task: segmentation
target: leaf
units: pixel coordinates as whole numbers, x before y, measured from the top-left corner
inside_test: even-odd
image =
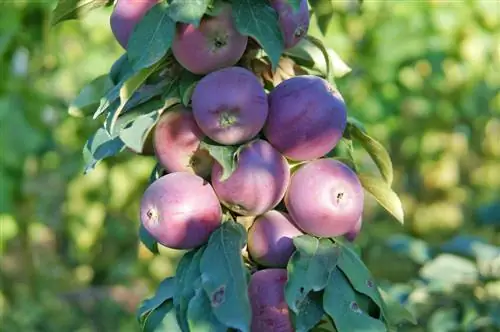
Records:
[[[127,53],[124,53],[113,63],[108,74],[110,79],[113,83],[115,86],[127,76],[132,75],[133,71],[132,67],[128,59],[128,57]]]
[[[323,51],[314,43],[306,37],[301,39],[295,46],[284,51],[284,53],[292,58],[297,64],[308,67],[308,68],[318,70],[322,75],[326,77],[328,68],[328,62]]]
[[[209,5],[207,7],[205,14],[211,16],[218,16],[221,11],[221,10],[225,8],[225,0],[211,0],[213,1],[209,1]]]
[[[127,48],[128,52],[128,56],[133,68],[137,70],[150,67],[162,59],[170,48],[175,34],[175,22],[169,17],[169,8],[166,1],[159,3],[152,7],[136,25],[130,37]]]
[[[358,173],[358,177],[361,183],[365,190],[371,194],[378,202],[402,224],[404,223],[404,213],[403,209],[402,204],[398,196],[383,180],[378,178],[371,175],[366,174]]]
[[[237,166],[237,156],[240,148],[237,146],[226,145],[222,145],[205,138],[200,144],[200,150],[206,150],[221,166],[223,171],[220,180],[224,181],[230,177],[235,170]]]
[[[413,313],[412,313],[399,302],[382,289],[378,288],[382,298],[385,305],[385,317],[388,322],[391,326],[396,326],[400,324],[405,322],[409,322],[413,324],[417,324],[417,320]]]
[[[349,124],[347,129],[351,137],[362,145],[363,147],[368,153],[377,166],[382,176],[387,183],[389,187],[392,185],[393,179],[393,168],[391,159],[389,154],[383,145],[368,135],[356,125]]]
[[[333,2],[330,0],[309,0],[310,5],[317,19],[317,23],[320,30],[323,35],[326,35],[328,29],[329,23],[330,23],[334,13]]]
[[[123,143],[128,147],[134,151],[141,152],[143,151],[144,144],[146,141],[151,131],[154,127],[158,121],[161,114],[161,110],[155,110],[155,111],[139,116],[126,127],[121,130],[119,136]]]
[[[339,269],[335,269],[332,273],[324,292],[323,299],[323,305],[324,309],[333,320],[336,328],[339,332],[374,331],[387,331],[383,322],[370,316],[366,313],[362,311],[356,301],[355,293],[349,282],[344,275]]]
[[[210,0],[192,0],[188,1],[182,0],[172,0],[169,5],[168,12],[171,19],[175,22],[181,22],[194,25],[196,27],[198,27],[201,19],[208,7]]]
[[[220,323],[215,316],[212,311],[210,300],[202,289],[197,289],[197,290],[193,298],[190,300],[187,311],[187,316],[189,327],[189,331],[198,332],[225,332],[228,330],[227,327]]]
[[[389,248],[393,250],[398,253],[401,253],[407,256],[417,263],[419,264],[423,264],[431,259],[432,255],[431,250],[429,246],[425,241],[411,237],[411,236],[401,234],[392,236],[386,242]]]
[[[92,114],[99,106],[101,97],[113,87],[113,83],[107,74],[97,77],[86,85],[82,89],[76,98],[70,103],[68,111],[69,114],[76,117],[88,116]]]
[[[52,25],[56,25],[61,22],[80,18],[87,14],[93,10],[104,6],[112,2],[109,0],[59,0],[56,7],[53,11],[51,23]]]
[[[156,163],[156,164],[151,173],[149,179],[149,184],[153,183],[155,181],[161,177],[161,176],[165,175],[165,171],[163,167],[162,167],[160,163]]]
[[[159,254],[158,246],[158,242],[156,240],[147,230],[141,223],[139,229],[139,238],[141,242],[145,245],[148,250],[154,254]]]
[[[303,0],[286,0],[290,5],[292,9],[292,13],[296,12],[300,9],[300,5],[302,1]]]
[[[159,285],[153,297],[150,298],[143,301],[137,313],[137,318],[139,322],[143,321],[146,315],[160,306],[166,301],[173,298],[175,290],[175,277],[168,277],[163,280]]]
[[[217,229],[212,234],[207,245],[200,262],[200,266],[202,278],[202,285],[208,297],[214,314],[221,323],[229,327],[245,332],[250,331],[251,313],[251,308],[247,290],[248,284],[245,266],[241,255],[241,251],[245,244],[247,235],[244,227],[235,222],[229,221],[224,223]]]
[[[442,254],[425,264],[421,269],[419,273],[422,278],[432,282],[442,283],[446,283],[446,285],[451,286],[461,284],[473,284],[479,279],[479,273],[476,264],[467,259],[457,256],[449,254]]]
[[[326,70],[325,77],[326,75],[326,80],[330,83],[335,87],[336,87],[334,71],[333,70],[333,64],[332,59],[331,59],[327,49],[321,40],[315,37],[308,35],[304,38],[307,39],[317,47],[322,53],[325,59],[326,63]]]
[[[188,71],[184,71],[180,79],[179,86],[179,92],[181,99],[183,105],[186,106],[190,103],[193,92],[197,84],[203,76],[196,75]]]
[[[84,171],[85,175],[89,172],[102,160],[108,157],[113,156],[117,154],[123,150],[125,146],[118,136],[114,135],[110,135],[104,128],[99,128],[96,132],[86,143],[83,150],[83,154],[86,165]]]
[[[178,319],[183,331],[189,331],[188,326],[187,313],[189,302],[195,295],[197,288],[194,287],[195,281],[199,279],[201,274],[200,267],[200,261],[205,249],[204,245],[198,249],[192,250],[186,253],[181,259],[176,270],[177,281],[176,292],[174,295],[174,306],[175,304]],[[201,289],[201,285],[198,285],[198,289]]]
[[[341,59],[341,57],[332,49],[327,47],[327,51],[331,65],[333,73],[333,76],[338,78],[344,76],[353,70]]]
[[[271,60],[273,72],[277,67],[278,63],[284,49],[284,42],[281,30],[278,21],[278,13],[272,8],[267,0],[233,0],[232,9],[233,7],[233,16],[236,28],[241,34],[249,36],[253,38],[260,44]]]
[[[460,330],[459,318],[460,314],[458,308],[440,308],[434,312],[429,319],[427,325],[427,331],[437,331],[450,332]]]
[[[300,304],[298,309],[298,313],[295,313],[292,311],[289,312],[296,330],[296,332],[308,332],[321,321],[321,319],[325,314],[323,309],[322,302],[322,293],[318,292],[310,292],[306,297]]]
[[[288,278],[285,288],[285,298],[290,308],[293,312],[298,313],[302,303],[310,291],[320,291],[325,288],[330,274],[335,268],[339,252],[339,247],[334,243],[328,239],[318,239],[309,235],[301,235],[293,239],[296,250],[287,264]]]
[[[161,306],[154,310],[146,317],[141,330],[145,332],[162,332],[166,331],[171,332],[182,332],[181,328],[180,328],[176,318],[176,315],[172,301],[165,301]]]

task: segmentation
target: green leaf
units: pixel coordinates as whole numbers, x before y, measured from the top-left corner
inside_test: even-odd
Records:
[[[321,319],[325,314],[323,309],[322,302],[322,292],[310,292],[306,297],[300,304],[298,308],[298,313],[294,313],[293,311],[290,311],[290,315],[292,319],[296,332],[308,332],[321,321]]]
[[[113,63],[108,74],[110,78],[114,85],[116,85],[126,77],[132,75],[133,71],[132,67],[128,59],[128,57],[127,53],[124,53]]]
[[[402,323],[407,322],[417,325],[417,321],[415,315],[411,312],[404,306],[382,289],[379,287],[379,291],[382,297],[385,307],[385,318],[390,326],[396,326]]]
[[[141,223],[139,229],[139,238],[141,242],[145,245],[148,250],[154,254],[159,254],[158,246],[158,242],[156,240],[147,230]]]
[[[355,140],[360,143],[370,156],[377,166],[382,176],[387,183],[389,187],[392,185],[393,179],[393,168],[391,159],[389,154],[382,144],[377,141],[368,135],[362,129],[355,125],[349,123],[347,129],[351,137]]]
[[[171,19],[175,22],[181,22],[191,24],[198,28],[201,19],[208,7],[210,0],[192,0],[188,1],[182,0],[174,0],[170,1],[168,13],[169,13]]]
[[[161,60],[167,53],[171,46],[175,33],[175,22],[169,17],[169,8],[166,1],[157,4],[148,11],[143,18],[138,22],[131,35],[128,44],[128,56],[133,68],[137,70],[150,67]]]
[[[197,289],[194,296],[189,302],[187,312],[187,316],[189,327],[189,331],[196,332],[225,332],[228,330],[227,327],[219,322],[212,311],[212,309],[210,301],[203,289]]]
[[[302,302],[306,301],[307,294],[311,291],[321,291],[326,285],[330,274],[335,268],[338,257],[340,253],[338,246],[328,239],[321,239],[308,235],[301,235],[293,239],[296,250],[287,264],[288,278],[285,288],[285,298],[291,310],[297,314],[301,306]]]
[[[151,173],[149,179],[149,184],[153,183],[155,181],[165,174],[165,171],[163,167],[162,167],[160,163],[156,163],[156,164]]]
[[[323,306],[325,311],[333,320],[336,328],[339,332],[376,331],[386,332],[387,330],[383,322],[370,316],[366,313],[362,311],[356,301],[355,293],[349,282],[344,275],[339,269],[335,269],[331,275],[327,286],[324,291],[323,300]]]
[[[95,168],[96,165],[102,160],[108,157],[113,156],[117,154],[123,150],[125,146],[117,135],[111,135],[103,128],[99,128],[96,132],[86,143],[83,150],[83,154],[86,165],[84,171],[85,175],[86,174]]]
[[[404,223],[404,213],[403,209],[402,204],[398,196],[382,179],[366,174],[362,173],[358,173],[358,177],[361,183],[365,190],[371,194],[379,203],[383,207],[390,213],[402,224]]]
[[[233,16],[237,30],[243,35],[247,35],[253,38],[260,44],[271,60],[273,72],[277,67],[278,63],[284,49],[284,42],[278,21],[278,13],[272,8],[267,0],[233,0]]]
[[[331,64],[332,69],[333,73],[333,76],[337,78],[342,77],[351,72],[352,70],[341,58],[333,49],[329,48],[327,48],[328,57]]]
[[[70,103],[68,111],[69,114],[76,117],[88,116],[94,113],[99,106],[101,97],[113,88],[113,83],[107,74],[97,77],[86,85],[82,89],[76,98]]]
[[[176,270],[177,283],[173,301],[175,306],[179,323],[181,326],[183,331],[188,331],[188,322],[187,317],[188,305],[190,301],[195,295],[197,289],[201,289],[201,285],[194,287],[201,274],[200,269],[200,261],[205,249],[204,245],[198,249],[187,252],[181,259]]]
[[[160,306],[166,301],[173,298],[175,290],[175,277],[168,277],[163,280],[159,285],[153,297],[150,298],[143,301],[138,310],[137,314],[137,318],[139,322],[143,321],[146,315]]]
[[[227,221],[212,233],[207,246],[200,262],[200,267],[202,275],[202,281],[203,287],[208,297],[214,314],[221,323],[229,327],[245,332],[250,331],[251,313],[251,308],[247,290],[248,286],[246,270],[241,254],[241,251],[245,244],[247,235],[243,226],[235,222]]]
[[[217,16],[220,14],[221,10],[225,8],[226,4],[225,5],[225,0],[211,0],[213,1],[209,1],[209,5],[207,7],[205,14],[211,16]]]
[[[188,106],[191,100],[192,95],[195,88],[197,84],[203,76],[196,75],[186,70],[182,74],[179,84],[179,91],[181,98],[182,103],[184,106]]]
[[[123,143],[128,147],[134,151],[141,152],[143,151],[144,144],[146,141],[151,131],[154,127],[158,121],[161,114],[161,110],[155,110],[155,111],[139,116],[126,127],[121,130],[119,136]]]
[[[292,9],[292,12],[296,12],[300,9],[300,5],[302,1],[300,0],[286,0],[290,5]]]
[[[224,181],[230,177],[235,170],[237,166],[237,158],[240,147],[236,146],[224,145],[214,142],[207,138],[200,143],[200,149],[205,150],[221,165],[223,171],[220,180]]]
[[[321,40],[315,37],[308,35],[304,38],[307,39],[319,49],[322,53],[325,59],[326,63],[326,73],[325,77],[327,81],[333,85],[335,87],[336,87],[334,71],[333,70],[333,63],[327,48],[326,47]]]
[[[294,60],[298,64],[305,67],[316,70],[323,76],[326,78],[329,64],[328,65],[328,60],[325,56],[324,52],[314,43],[306,37],[301,39],[294,47],[287,49],[284,53]]]
[[[431,282],[443,283],[449,286],[467,284],[473,284],[477,282],[479,278],[479,272],[476,264],[470,260],[451,254],[441,254],[434,259],[426,263],[419,272],[421,278],[425,279]]]
[[[68,20],[78,19],[84,16],[93,10],[107,5],[112,2],[109,0],[59,0],[56,7],[53,11],[51,23],[52,25],[56,25],[61,22]]]
[[[159,307],[148,315],[145,318],[141,331],[146,332],[182,332],[177,321],[173,303],[170,300],[165,302]]]
[[[317,19],[317,23],[320,30],[323,35],[326,35],[328,29],[329,23],[330,23],[334,13],[333,2],[330,0],[309,0],[310,5]]]

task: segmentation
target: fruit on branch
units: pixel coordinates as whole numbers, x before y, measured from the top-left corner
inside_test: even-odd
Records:
[[[251,276],[248,288],[248,292],[252,310],[251,331],[256,332],[268,331],[293,332],[294,330],[291,321],[288,306],[285,299],[284,290],[287,279],[287,269],[265,269],[256,272]]]
[[[291,160],[309,160],[319,158],[323,156],[334,148],[342,137],[347,121],[347,109],[339,93],[335,91],[327,81],[319,77],[311,75],[305,75],[290,78],[281,83],[269,93],[269,115],[263,131],[266,138],[274,147]]]
[[[353,242],[357,237],[361,230],[362,226],[362,217],[360,217],[354,228],[343,236],[348,240],[348,241]]]
[[[210,138],[219,143],[227,145],[240,144],[253,138],[260,132],[264,125],[268,114],[268,105],[266,93],[255,75],[248,70],[240,67],[229,67],[211,73],[202,78],[195,87],[192,97],[192,107],[195,120],[202,131]]]
[[[290,48],[296,45],[303,37],[307,35],[310,23],[308,4],[307,0],[300,0],[300,5],[297,11],[294,10],[288,0],[270,0],[271,6],[275,9],[278,14],[279,23],[282,33],[286,49]]]
[[[118,43],[125,49],[127,49],[128,42],[135,26],[153,6],[157,4],[160,0],[117,0],[116,4],[110,17],[110,27]]]
[[[200,145],[205,136],[197,125],[190,109],[180,104],[178,104],[165,112],[161,117],[154,130],[154,148],[156,156],[161,165],[169,172],[190,172],[206,178],[211,174],[213,159],[206,150],[199,149]]]
[[[299,168],[293,173],[285,198],[285,204],[288,212],[297,226],[306,233],[321,237],[331,237],[344,235],[354,229],[363,212],[364,192],[356,173],[340,161],[332,159],[318,159],[307,163]]]
[[[242,56],[247,46],[248,37],[243,35],[238,32],[234,25],[231,5],[225,3],[218,16],[210,16],[206,15],[201,19],[199,27],[195,27],[193,24],[179,23],[177,24],[175,37],[172,43],[172,50],[173,54],[179,63],[188,70],[196,74],[206,74],[221,68],[232,66],[237,63]]]
[[[248,251],[252,259],[260,265],[268,267],[286,267],[289,260],[295,249],[293,242],[293,238],[303,234],[293,223],[287,213],[281,212],[276,210],[272,210],[256,218],[248,232]]]
[[[283,198],[290,180],[290,171],[286,159],[265,140],[257,139],[248,143],[242,147],[238,155],[237,166],[235,170],[228,179],[221,181],[222,169],[219,163],[214,163],[211,179],[214,189],[222,204],[226,206],[231,210],[242,215],[253,216],[260,215],[274,208]]]
[[[146,189],[141,202],[140,215],[141,221],[146,229],[158,242],[166,247],[176,249],[191,249],[205,244],[211,233],[220,225],[222,218],[222,209],[215,193],[211,185],[199,176],[185,172],[176,172],[165,175],[154,182]]]

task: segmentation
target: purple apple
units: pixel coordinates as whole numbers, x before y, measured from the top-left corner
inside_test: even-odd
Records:
[[[357,176],[348,166],[334,159],[318,159],[307,163],[296,170],[293,174],[284,200],[288,212],[297,226],[306,233],[320,237],[332,237],[344,235],[354,229],[363,212],[364,198],[364,192],[361,184]]]
[[[348,241],[353,242],[357,237],[361,230],[362,226],[362,217],[360,217],[354,228],[355,229],[353,229],[344,235],[344,236]]]
[[[185,172],[175,172],[163,176],[155,181],[146,189],[141,202],[140,214],[141,222],[149,233],[163,246],[174,249],[191,249],[206,243],[211,233],[220,225],[222,218],[222,209],[215,193],[210,184],[197,175]]]
[[[251,277],[248,288],[248,292],[252,311],[251,332],[275,331],[284,332],[293,332],[294,330],[290,317],[288,306],[285,299],[285,285],[287,281],[287,269],[266,269],[255,272]]]
[[[307,0],[301,0],[298,11],[294,11],[288,0],[270,0],[270,4],[278,12],[279,23],[282,33],[286,49],[293,47],[306,35],[310,24],[310,18]]]
[[[201,131],[197,125],[190,109],[179,104],[175,106],[162,115],[155,128],[154,135],[154,148],[156,156],[161,165],[169,172],[190,172],[205,178],[211,174],[213,159],[206,150],[200,149],[200,144],[205,136]]]
[[[270,267],[286,267],[289,260],[295,249],[293,242],[293,238],[304,233],[296,227],[286,213],[274,210],[272,210],[256,218],[248,232],[248,251],[253,260],[263,266]]]
[[[286,159],[266,141],[258,139],[244,145],[239,153],[236,170],[228,178],[221,182],[222,168],[219,163],[214,163],[212,171],[212,184],[217,195],[222,204],[238,214],[250,216],[261,215],[277,206],[284,196],[290,179],[290,171]]]
[[[192,97],[192,105],[194,117],[201,130],[211,139],[221,144],[228,145],[239,144],[252,139],[260,132],[265,123],[268,113],[267,95],[256,76],[248,70],[240,67],[230,67],[213,72],[205,76],[195,87]]]
[[[136,25],[153,6],[157,4],[159,0],[117,0],[116,4],[110,17],[110,23],[111,29],[116,39],[121,46],[126,50],[129,39]]]
[[[231,6],[226,3],[217,16],[211,16],[205,15],[202,19],[198,28],[191,24],[181,23],[177,23],[176,34],[172,44],[172,51],[174,56],[181,65],[192,73],[199,74],[206,74],[221,68],[232,66],[236,64],[242,56],[247,46],[248,37],[243,35],[238,32],[234,25]]]
[[[333,149],[341,139],[347,123],[347,113],[346,106],[338,93],[334,91],[328,82],[320,77],[309,75],[304,75],[291,78],[282,82],[272,90],[269,96],[269,115],[263,131],[266,138],[274,147],[289,159],[300,161],[320,158]]]

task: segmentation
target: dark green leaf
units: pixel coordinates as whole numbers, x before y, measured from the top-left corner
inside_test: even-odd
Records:
[[[80,18],[87,14],[93,10],[104,6],[112,2],[109,0],[59,0],[53,12],[51,24],[54,25],[67,20],[71,20]]]
[[[293,312],[298,313],[300,307],[310,291],[321,291],[326,285],[330,274],[335,268],[340,251],[338,246],[328,239],[318,239],[309,235],[302,235],[292,239],[296,249],[287,266],[288,274],[288,279],[285,288],[285,298],[290,308]]]
[[[182,104],[186,106],[190,103],[193,92],[197,84],[202,77],[203,76],[197,75],[196,75],[188,71],[184,71],[182,74],[179,84],[179,93],[181,97],[182,103]]]
[[[301,5],[302,0],[286,0],[290,5],[292,8],[292,12],[297,12],[300,8],[300,3]]]
[[[308,332],[321,321],[321,319],[325,314],[323,309],[322,300],[322,292],[310,292],[306,297],[300,304],[298,308],[298,313],[290,312],[296,331],[297,332]]]
[[[243,226],[235,222],[227,221],[216,230],[211,235],[206,249],[201,259],[200,266],[202,277],[202,284],[209,299],[212,310],[215,315],[220,322],[229,327],[245,332],[250,331],[251,309],[247,289],[248,285],[245,266],[241,255],[241,251],[246,242],[246,232]]]
[[[91,81],[90,83],[83,87],[78,96],[70,103],[68,111],[70,115],[79,117],[84,116],[88,116],[94,113],[99,106],[101,97],[107,93],[112,87],[113,89],[113,84],[109,76],[105,74],[98,77]]]
[[[397,194],[388,186],[386,182],[379,178],[366,174],[362,173],[358,173],[358,177],[361,183],[365,190],[371,194],[378,202],[402,224],[404,223],[404,213],[403,209],[402,204]]]
[[[312,9],[317,19],[319,29],[323,35],[326,35],[328,28],[334,13],[333,2],[330,0],[309,0]]]
[[[172,0],[169,5],[169,9],[168,11],[171,19],[175,22],[181,22],[191,24],[198,27],[201,19],[208,7],[210,0],[192,0],[188,1],[182,0]]]
[[[272,8],[267,0],[233,0],[233,16],[237,30],[242,34],[252,37],[260,44],[271,60],[273,71],[277,68],[278,63],[284,49],[284,42],[278,21],[278,13]]]
[[[146,114],[139,116],[126,127],[121,130],[119,136],[123,143],[128,147],[134,151],[138,152],[142,152],[145,143],[151,131],[158,121],[161,114],[161,110],[157,110]]]
[[[187,316],[189,327],[189,331],[196,332],[225,332],[228,330],[227,327],[220,323],[217,319],[212,311],[212,309],[210,301],[203,289],[197,289],[194,296],[189,302],[187,312]]]
[[[150,298],[143,301],[137,313],[137,318],[139,322],[143,321],[146,315],[160,306],[167,300],[172,299],[175,292],[175,277],[168,277],[161,282],[158,287],[153,297]]]
[[[93,136],[89,139],[85,145],[83,150],[83,154],[86,165],[83,173],[87,173],[93,169],[94,169],[98,162],[108,157],[113,156],[117,154],[123,150],[125,146],[117,135],[111,135],[103,128],[99,128]]]
[[[141,223],[140,227],[139,228],[139,238],[140,240],[146,247],[150,251],[154,254],[159,254],[158,247],[158,243],[155,238],[151,235]]]
[[[156,164],[150,175],[149,180],[149,184],[153,183],[155,181],[165,174],[165,170],[163,168],[160,164],[161,163],[156,163]]]
[[[362,129],[357,126],[349,123],[347,129],[351,137],[362,145],[363,147],[368,153],[377,166],[382,176],[387,183],[389,187],[392,185],[393,179],[393,168],[391,159],[389,154],[382,144],[377,141],[368,135]]]
[[[335,269],[331,275],[323,296],[323,306],[328,315],[333,319],[336,329],[340,332],[374,331],[379,331],[383,332],[387,331],[383,322],[370,316],[366,313],[362,311],[356,301],[355,293],[349,282],[344,275],[339,269]]]
[[[113,63],[108,74],[110,78],[114,85],[118,85],[120,81],[121,81],[126,77],[132,74],[133,70],[131,65],[128,59],[128,57],[127,53],[124,53]]]
[[[217,16],[225,6],[225,0],[213,0],[211,1],[210,1],[205,14],[211,16]]]
[[[175,22],[169,17],[169,8],[166,1],[159,3],[152,7],[138,23],[131,34],[128,44],[128,56],[133,68],[137,70],[150,67],[159,62],[166,54],[170,47],[174,37],[175,31]]]
[[[165,302],[159,307],[146,316],[142,328],[142,332],[182,332],[177,321],[174,306],[171,300]]]
[[[237,166],[237,158],[239,147],[235,146],[222,145],[212,141],[207,138],[200,143],[200,149],[205,149],[221,166],[223,171],[220,180],[224,181],[229,178],[236,168]]]
[[[411,313],[408,309],[382,289],[379,288],[379,291],[382,297],[385,307],[385,318],[391,326],[396,326],[400,324],[405,322],[409,322],[413,324],[417,324],[417,321],[413,313]]]

